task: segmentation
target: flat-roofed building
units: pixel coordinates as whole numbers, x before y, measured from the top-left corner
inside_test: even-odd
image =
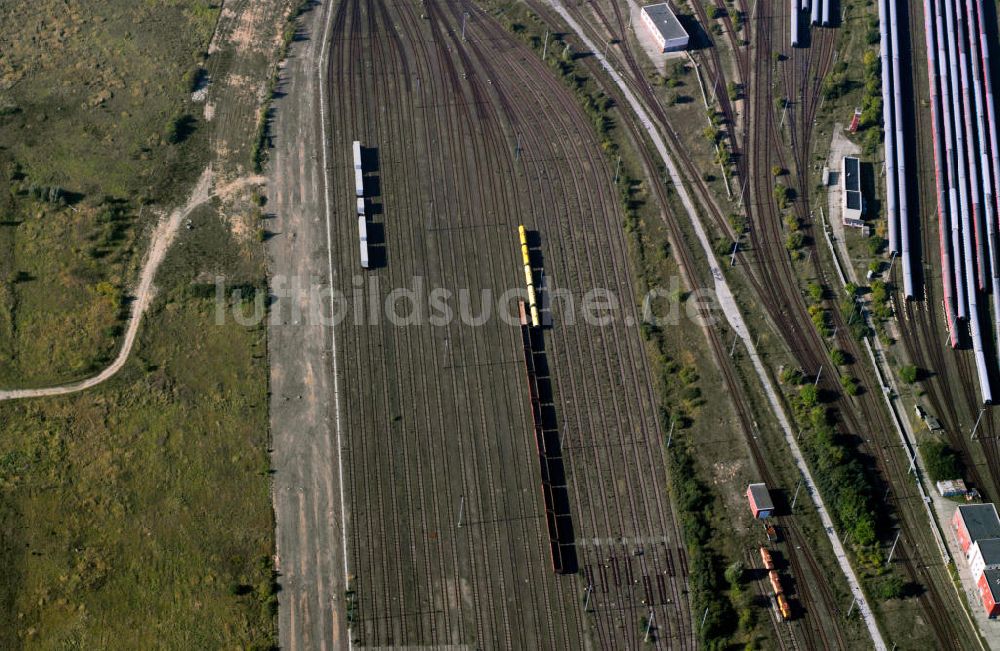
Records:
[[[774,505],[768,490],[764,483],[756,483],[748,485],[746,494],[754,518],[761,519],[768,518],[772,513],[774,509]]]
[[[990,570],[1000,570],[1000,538],[977,540],[970,549],[969,556],[969,566],[973,577],[978,577],[983,571]]]
[[[858,227],[863,227],[864,202],[861,189],[860,170],[860,162],[857,157],[845,156],[842,162],[842,220],[844,225]]]
[[[667,3],[644,6],[641,11],[641,18],[651,33],[654,40],[663,52],[683,50],[688,46],[689,36],[680,23],[673,11]]]
[[[986,570],[977,579],[977,586],[979,589],[984,609],[989,618],[995,618],[1000,612],[1000,570]]]
[[[967,558],[970,554],[973,543],[979,540],[995,538],[1000,538],[1000,518],[993,503],[958,505],[952,520],[952,526],[955,533],[956,539]]]

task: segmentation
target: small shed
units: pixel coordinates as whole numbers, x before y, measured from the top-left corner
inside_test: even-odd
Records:
[[[952,520],[952,525],[957,541],[966,557],[971,553],[972,544],[979,540],[994,538],[1000,538],[1000,521],[994,504],[990,503],[983,504],[971,504],[958,506]]]
[[[682,50],[688,46],[689,36],[670,7],[666,2],[643,7],[641,11],[641,17],[662,52],[668,52]]]
[[[754,518],[761,519],[769,517],[774,510],[774,506],[765,483],[748,484],[746,495]]]
[[[964,495],[967,493],[967,488],[963,479],[956,479],[954,480],[942,480],[936,482],[936,487],[939,493],[943,497],[948,497]]]

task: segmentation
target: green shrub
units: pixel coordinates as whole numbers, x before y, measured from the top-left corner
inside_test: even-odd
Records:
[[[946,443],[935,439],[920,444],[919,448],[925,462],[928,475],[932,481],[938,481],[961,478],[964,473],[964,465],[959,457],[957,452]]]

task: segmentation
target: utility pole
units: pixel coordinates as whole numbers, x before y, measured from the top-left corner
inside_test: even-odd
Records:
[[[647,621],[647,625],[644,638],[644,642],[649,642],[649,636],[655,614],[651,607],[650,609],[650,613],[649,617]]]
[[[822,374],[823,366],[821,365],[817,374],[816,378],[814,382],[814,386],[818,386],[818,383]]]
[[[588,584],[588,585],[585,591],[585,598],[584,611],[585,613],[589,611],[589,604],[592,592],[593,592],[593,584]]]
[[[791,505],[790,510],[794,511],[795,506],[797,499],[798,494],[802,484],[802,480],[800,479],[797,485],[793,498]],[[800,432],[801,434],[801,429]]]
[[[979,425],[981,421],[983,415],[985,411],[985,407],[982,407],[973,429],[972,431],[970,440],[976,440],[976,433]]]
[[[621,165],[621,155],[619,155],[618,158],[616,165],[616,170],[615,174],[614,183],[617,184],[619,178],[619,174]]]
[[[891,256],[889,265],[886,272],[886,276],[889,276],[890,273],[893,265],[893,263],[897,255],[898,254],[894,251]]]
[[[520,146],[520,135],[518,132],[516,135],[515,157],[515,161],[518,161],[519,159],[521,149]]]
[[[550,33],[547,29],[545,36],[543,48],[543,53],[542,58],[543,62],[546,58],[547,52],[547,47]]]
[[[460,504],[458,516],[458,523],[457,525],[459,529],[464,525],[462,524],[464,512],[464,495],[460,497]]]
[[[738,248],[738,240],[733,242],[735,243],[734,244],[731,256],[731,266],[735,267],[736,263],[736,255]]]
[[[463,12],[462,23],[462,40],[466,42],[466,20],[469,14],[468,12]]]
[[[732,358],[734,354],[736,345],[738,340],[738,335],[734,333],[734,338],[733,343],[731,347],[730,354],[729,356]]]
[[[886,564],[888,567],[891,563],[891,561],[894,554],[895,549],[902,531],[898,532],[891,549]]]
[[[857,597],[854,597],[852,601],[851,605],[847,614],[846,617],[850,617],[850,616],[853,611],[855,605],[856,605],[857,601]]]
[[[709,608],[707,606],[706,608],[703,615],[699,631],[701,629],[702,629],[706,621]]]
[[[670,447],[672,439],[672,434],[674,430],[675,423],[675,419],[673,416],[671,419],[671,424],[668,435],[668,440],[666,446],[668,448]]]

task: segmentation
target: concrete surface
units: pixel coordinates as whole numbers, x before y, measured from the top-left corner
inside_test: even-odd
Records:
[[[280,299],[270,307],[280,315],[280,324],[269,327],[268,345],[270,362],[273,498],[276,523],[276,564],[279,574],[279,642],[282,649],[346,649],[351,646],[344,604],[346,586],[342,547],[343,527],[335,405],[336,397],[330,329],[317,324],[290,323],[293,297]],[[275,215],[267,230],[274,233],[267,246],[270,259],[269,275],[300,278],[307,287],[311,279],[328,284],[329,265],[325,213],[319,72],[326,40],[323,36],[331,10],[331,2],[316,5],[300,19],[303,37],[294,43],[281,75],[279,89],[284,95],[276,99],[267,210]]]

